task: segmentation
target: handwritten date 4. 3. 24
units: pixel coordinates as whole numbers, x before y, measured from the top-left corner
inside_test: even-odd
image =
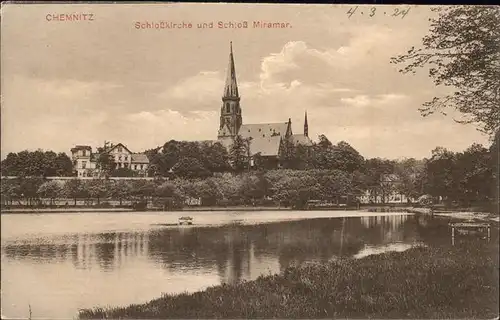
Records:
[[[355,6],[350,8],[346,13],[349,19],[355,14],[371,17],[373,17],[376,15],[399,17],[402,19],[410,12],[411,7],[402,8],[386,7],[380,6],[382,7],[370,7],[364,6],[360,8],[359,6]]]

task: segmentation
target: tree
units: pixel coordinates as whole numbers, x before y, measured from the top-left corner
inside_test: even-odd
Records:
[[[299,209],[303,209],[309,200],[318,197],[320,186],[318,182],[315,178],[304,171],[300,171],[299,175],[284,175],[283,178],[276,182],[273,187],[275,190],[275,198],[284,202],[286,207],[289,203],[293,207]]]
[[[203,145],[201,149],[201,154],[202,152],[204,166],[211,172],[223,172],[229,170],[229,165],[228,160],[229,156],[226,148],[218,142],[212,145]]]
[[[55,181],[47,181],[42,184],[39,187],[37,191],[38,195],[42,198],[49,198],[50,204],[49,202],[49,206],[54,204],[54,199],[61,195],[62,191],[62,188],[59,182]]]
[[[282,139],[281,142],[279,156],[279,161],[283,169],[294,169],[296,165],[295,161],[295,152],[293,142],[288,139]]]
[[[72,176],[73,164],[70,158],[64,153],[56,153],[52,151],[37,150],[32,152],[26,150],[18,153],[9,153],[5,159],[1,161],[2,175],[7,176]]]
[[[248,153],[246,143],[242,136],[238,135],[233,139],[229,154],[229,159],[231,164],[233,168],[236,172],[240,172],[244,170],[248,164],[247,153]]]
[[[76,206],[77,202],[77,198],[82,197],[84,197],[84,187],[81,179],[72,179],[67,181],[66,182],[62,189],[62,194],[66,197],[74,199],[74,205]]]
[[[443,112],[448,108],[455,108],[464,115],[464,119],[457,121],[464,123],[476,123],[481,130],[491,135],[497,132],[500,126],[500,64],[500,14],[500,8],[495,6],[443,6],[432,9],[439,15],[431,20],[430,32],[422,39],[422,47],[417,49],[413,46],[407,53],[392,58],[391,63],[407,65],[399,71],[403,73],[414,72],[419,68],[428,68],[430,76],[436,85],[455,88],[453,93],[440,97],[435,97],[430,101],[426,102],[420,110],[422,115],[426,116],[437,111]]]
[[[170,140],[164,144],[162,151],[162,155],[163,155],[161,163],[163,165],[160,171],[166,172],[170,169],[180,160],[181,156],[181,142],[173,140]]]
[[[413,158],[405,159],[396,162],[394,168],[394,173],[399,177],[399,182],[396,187],[396,191],[405,196],[409,199],[416,199],[422,195],[421,177],[422,177],[424,169],[424,165],[423,161],[419,161]]]
[[[150,197],[154,195],[156,187],[155,183],[151,181],[140,179],[142,180],[136,180],[132,181],[131,190],[131,195],[135,197],[139,198],[144,201],[144,198]]]
[[[230,173],[225,173],[221,176],[212,178],[212,179],[217,186],[217,189],[220,193],[220,197],[225,201],[233,201],[240,200],[240,192],[242,183],[241,178]]]
[[[143,152],[145,153],[148,158],[149,159],[150,159],[154,156],[158,154],[159,154],[159,153],[162,148],[161,146],[151,149],[149,149]]]
[[[393,185],[387,182],[385,178],[390,174],[394,173],[394,168],[395,162],[391,160],[376,158],[366,159],[364,164],[365,184],[371,196],[376,200],[378,196],[382,196],[382,200],[385,201],[385,196],[393,190]]]
[[[73,164],[71,159],[64,153],[58,153],[55,159],[55,175],[58,176],[72,176],[73,174]]]
[[[353,184],[350,176],[347,172],[339,170],[327,170],[329,171],[317,172],[316,175],[316,179],[319,183],[318,199],[329,200],[329,201],[334,200],[338,201],[340,196],[347,196],[353,194]]]
[[[196,196],[193,198],[201,198],[202,205],[213,205],[217,204],[218,200],[222,199],[222,193],[219,186],[213,178],[208,178],[208,179],[197,181],[193,184],[193,188],[194,188]]]
[[[17,153],[9,153],[5,159],[1,161],[1,164],[2,176],[17,176],[21,173],[19,173],[21,159]]]
[[[85,188],[87,193],[88,191],[88,196],[92,198],[97,198],[97,205],[100,205],[100,199],[105,197],[109,195],[110,187],[110,185],[109,180],[97,179],[91,179],[93,180],[89,180],[85,181]]]
[[[135,177],[139,174],[133,170],[129,168],[118,168],[111,171],[111,176],[116,177]]]
[[[38,190],[40,186],[44,183],[44,179],[40,177],[21,177],[17,179],[19,184],[19,189],[21,193],[21,197],[25,198],[27,201],[28,205],[32,205],[36,199],[37,201],[38,199]]]
[[[364,159],[359,153],[359,152],[346,142],[342,141],[336,145],[332,147],[333,151],[333,160],[335,169],[341,170],[350,173],[360,169],[363,165]]]
[[[2,204],[4,204],[8,205],[9,203],[12,205],[13,200],[21,198],[22,194],[20,187],[19,179],[8,179],[4,178],[0,180],[0,184],[1,188],[0,192],[2,199]]]
[[[313,167],[317,169],[331,169],[335,168],[336,163],[333,145],[325,135],[320,135],[318,138],[318,143],[313,146]]]
[[[123,180],[119,180],[113,182],[110,187],[109,194],[112,198],[120,200],[119,201],[119,205],[121,206],[124,200],[129,198],[131,194],[131,185],[129,181]]]
[[[490,159],[491,155],[488,149],[485,148],[481,145],[475,143],[462,153],[457,154],[456,159],[456,173],[454,177],[457,181],[457,188],[460,195],[460,202],[464,205],[468,207],[473,203],[481,203],[492,200],[490,198],[492,193],[491,190],[492,184],[490,181],[493,176],[493,169],[490,165]]]
[[[177,163],[172,169],[175,175],[185,178],[205,178],[211,175],[211,172],[207,170],[199,160],[195,158],[190,157],[188,158],[181,158]]]
[[[105,177],[109,177],[116,166],[115,163],[113,156],[107,152],[104,148],[98,148],[98,153],[95,160],[96,160],[96,169],[98,169],[100,176]]]
[[[169,174],[169,170],[172,169],[166,163],[166,157],[167,156],[162,153],[158,153],[150,156],[149,159],[150,162],[148,168],[148,173],[147,171],[148,176],[166,176]]]
[[[459,196],[456,174],[456,169],[455,162],[456,154],[442,147],[437,147],[432,152],[432,156],[426,163],[426,176],[427,178],[424,187],[425,193],[432,195],[434,197],[443,197],[448,202],[456,200]]]
[[[171,209],[177,204],[181,203],[183,198],[180,193],[178,188],[174,183],[167,181],[157,186],[155,190],[155,195],[161,199],[164,209]]]
[[[241,177],[241,182],[239,190],[240,198],[247,202],[252,202],[257,199],[261,199],[265,196],[266,192],[266,183],[265,179],[261,176],[250,174],[246,174]]]

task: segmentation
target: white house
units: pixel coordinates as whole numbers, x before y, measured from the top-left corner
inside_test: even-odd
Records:
[[[127,148],[123,143],[117,143],[119,144],[106,146],[104,152],[108,154],[113,158],[115,165],[115,169],[125,168],[136,172],[141,176],[147,176],[147,172],[149,165],[149,160],[146,154],[140,153],[134,153]],[[100,153],[92,153],[92,149],[91,146],[82,145],[78,145],[71,149],[73,164],[78,177],[88,177],[98,175],[98,170],[96,166],[96,161]]]

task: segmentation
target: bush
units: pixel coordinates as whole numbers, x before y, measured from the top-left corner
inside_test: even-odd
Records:
[[[389,253],[367,257],[359,260],[344,258],[325,264],[306,264],[302,266],[289,268],[279,275],[260,277],[254,281],[213,287],[201,292],[190,294],[167,295],[144,304],[120,308],[82,310],[79,315],[81,319],[126,318],[330,318],[491,318],[498,316],[499,289],[498,274],[498,260],[484,256],[484,248],[477,247],[448,249],[419,247],[400,253]]]

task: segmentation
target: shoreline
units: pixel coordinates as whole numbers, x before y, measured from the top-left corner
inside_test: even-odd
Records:
[[[146,212],[153,213],[164,213],[166,214],[178,212],[246,212],[273,211],[280,212],[287,211],[330,211],[334,212],[345,211],[350,212],[357,211],[365,213],[370,213],[370,215],[404,214],[425,215],[431,215],[428,209],[424,208],[405,207],[401,207],[401,210],[379,211],[372,211],[374,206],[357,208],[353,207],[325,208],[320,208],[305,210],[299,210],[286,207],[244,207],[239,206],[235,207],[189,207],[176,210],[135,210],[131,208],[40,208],[36,209],[32,208],[26,208],[4,209],[0,211],[1,215],[36,214],[73,213],[92,213],[96,212],[109,213],[142,213]],[[500,217],[496,215],[486,212],[450,211],[435,211],[433,216],[446,217],[458,219],[472,219],[476,220],[500,222]],[[380,206],[379,208],[384,208],[384,206]]]
[[[113,319],[218,318],[232,319],[241,318],[404,318],[492,318],[497,316],[498,296],[498,272],[490,272],[497,269],[497,258],[484,259],[475,247],[456,247],[450,250],[442,248],[416,247],[402,252],[392,252],[355,259],[340,259],[324,263],[311,263],[289,268],[278,274],[259,277],[255,280],[214,286],[193,293],[165,294],[148,302],[119,307],[96,307],[79,311],[78,319]],[[364,286],[349,286],[353,283],[364,283]]]
[[[245,211],[249,212],[262,211],[356,211],[356,208],[345,207],[324,209],[306,210],[298,210],[287,207],[276,207],[250,206],[246,207],[242,206],[237,206],[233,207],[187,207],[175,210],[155,210],[151,209],[141,210],[137,210],[130,208],[55,208],[25,208],[5,209],[1,210],[1,214],[12,214],[35,213],[65,213],[70,212],[72,213],[79,212],[83,213],[88,212],[161,212],[165,213],[174,212],[202,212],[225,211]],[[360,209],[360,211],[366,211],[361,209]]]

